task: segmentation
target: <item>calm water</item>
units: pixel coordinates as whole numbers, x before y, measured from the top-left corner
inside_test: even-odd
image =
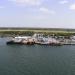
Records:
[[[0,75],[75,75],[75,46],[57,46],[59,47],[52,46],[54,47],[49,46],[45,46],[35,45],[31,46],[23,45],[6,45],[6,39],[4,38],[0,38]]]

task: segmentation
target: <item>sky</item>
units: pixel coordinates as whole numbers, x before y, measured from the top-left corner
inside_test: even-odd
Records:
[[[0,0],[0,27],[36,27],[51,28],[74,28],[75,30],[75,0]]]

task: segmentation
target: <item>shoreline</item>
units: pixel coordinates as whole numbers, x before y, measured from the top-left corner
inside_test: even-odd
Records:
[[[31,30],[27,29],[29,30],[24,30],[18,29],[20,30],[15,30],[13,29],[14,30],[10,29],[1,30],[0,28],[0,36],[5,37],[9,36],[7,37],[11,36],[15,36],[22,35],[22,36],[26,35],[31,36],[35,33],[41,33],[45,35],[53,35],[53,34],[57,36],[68,36],[75,35],[75,31],[68,31],[66,30],[67,31],[57,30],[43,30],[45,29],[41,30],[42,29],[36,30],[37,29],[33,30],[35,29]]]

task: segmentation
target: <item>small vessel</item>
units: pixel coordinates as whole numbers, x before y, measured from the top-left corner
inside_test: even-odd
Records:
[[[34,40],[30,37],[16,37],[14,38],[9,41],[7,41],[7,44],[22,44],[33,45],[34,44]]]
[[[21,39],[13,38],[11,40],[7,41],[7,44],[22,44],[21,41]]]
[[[37,35],[35,35],[35,43],[40,45],[44,45],[55,46],[61,46],[62,44],[60,41],[55,39],[56,38],[48,37],[43,37],[43,35],[39,34]]]

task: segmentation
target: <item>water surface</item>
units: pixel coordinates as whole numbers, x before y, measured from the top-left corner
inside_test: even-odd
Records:
[[[0,38],[0,75],[75,75],[75,46],[70,45],[72,46],[46,46],[34,45],[30,46],[26,45],[6,45],[6,38]]]

